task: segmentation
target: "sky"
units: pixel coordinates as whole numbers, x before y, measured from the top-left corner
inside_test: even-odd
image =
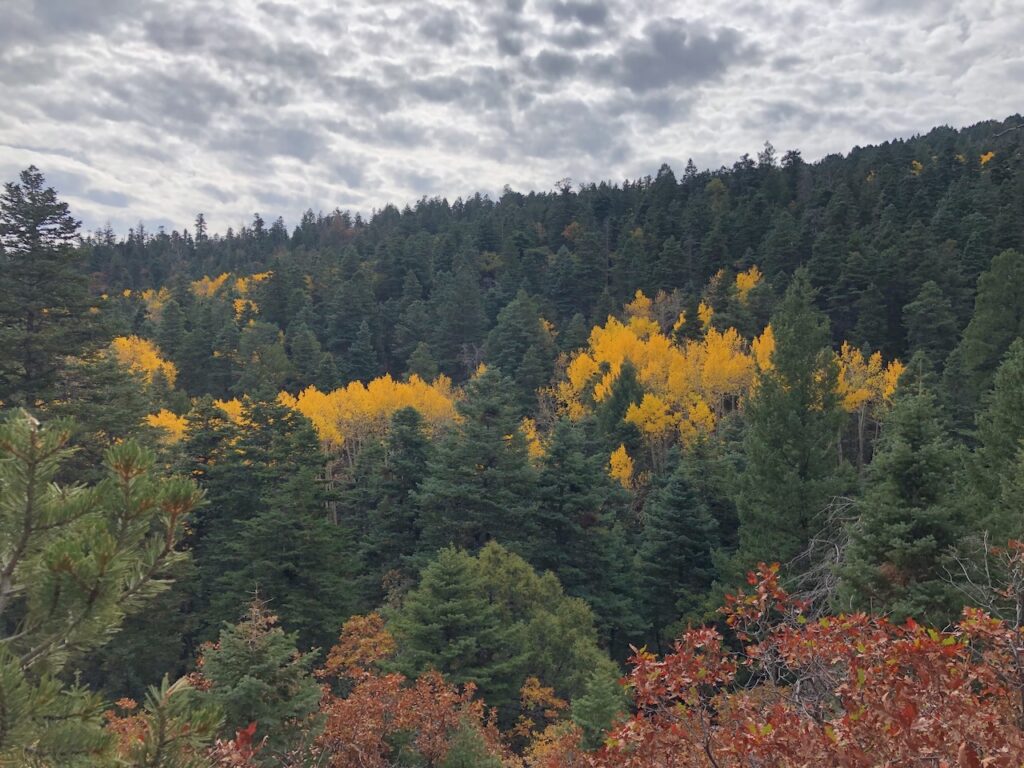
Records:
[[[701,168],[729,165],[745,152],[754,155],[768,139],[779,150],[800,149],[806,160],[928,130],[937,125],[963,126],[1020,112],[1024,90],[1024,0],[788,0],[719,2],[680,0],[193,0],[0,0],[0,179],[10,180],[31,163],[40,168],[88,231],[109,223],[120,234],[141,221],[148,227],[186,228],[203,211],[213,232],[249,223],[255,213],[294,225],[304,210],[370,212],[390,202],[403,206],[424,197],[499,196],[503,188],[547,191],[566,176],[578,184],[652,176],[666,162],[680,172],[689,157]]]

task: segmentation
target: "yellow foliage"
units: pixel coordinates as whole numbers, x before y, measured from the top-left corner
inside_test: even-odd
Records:
[[[523,419],[520,425],[520,430],[525,438],[529,457],[533,462],[537,462],[544,457],[546,450],[544,443],[539,433],[535,420],[527,417]]]
[[[895,393],[900,378],[905,371],[905,367],[900,360],[893,360],[886,368],[883,373],[883,381],[881,389],[883,399],[887,401],[891,399]]]
[[[609,476],[617,481],[624,487],[628,489],[632,486],[633,475],[634,471],[634,463],[627,451],[623,443],[611,454],[609,462]]]
[[[995,157],[995,151],[990,151],[983,154],[979,157],[979,161],[980,165],[984,166],[989,162]]]
[[[659,396],[646,393],[639,404],[631,404],[625,415],[625,420],[637,426],[643,434],[651,436],[664,434],[673,428],[675,421],[666,403]]]
[[[679,430],[681,439],[686,446],[692,445],[697,439],[710,435],[714,430],[716,423],[716,418],[710,407],[702,398],[698,398],[689,408],[685,419],[680,422]]]
[[[146,423],[153,427],[162,431],[160,440],[168,444],[176,443],[184,438],[187,422],[185,418],[177,415],[166,409],[162,409],[156,413],[145,416]]]
[[[775,349],[775,339],[773,329],[769,323],[765,328],[760,336],[754,339],[751,345],[753,354],[759,371],[767,371],[772,369],[772,359]]]
[[[226,414],[228,418],[232,423],[237,425],[243,423],[243,403],[236,398],[229,400],[214,400],[212,404]]]
[[[653,302],[638,288],[632,301],[625,305],[626,316],[639,318],[650,319]]]
[[[355,381],[344,387],[325,394],[314,387],[305,388],[296,398],[284,392],[277,397],[279,402],[298,411],[310,419],[326,449],[340,451],[352,462],[367,439],[385,435],[391,418],[396,411],[406,407],[413,407],[420,413],[429,429],[435,431],[458,420],[455,405],[456,396],[448,377],[440,376],[431,384],[414,375],[407,381],[396,381],[388,375],[365,383]]]
[[[230,273],[223,273],[213,279],[204,275],[202,278],[191,283],[191,289],[194,295],[199,298],[211,298],[226,284],[230,277]]]
[[[132,293],[131,289],[127,289],[127,288],[122,291],[122,296],[125,298],[130,298],[132,294]]]
[[[253,283],[258,283],[267,280],[273,273],[269,271],[254,274],[247,277],[241,276],[235,278],[234,283],[235,292],[241,296],[246,296]]]
[[[247,312],[258,313],[259,309],[258,305],[250,299],[242,298],[237,298],[233,300],[233,307],[236,320],[241,319]]]
[[[135,336],[115,337],[111,343],[111,348],[118,362],[134,373],[141,376],[147,383],[151,383],[155,374],[159,371],[170,386],[173,386],[177,375],[177,370],[174,364],[163,359],[157,346],[151,341]]]
[[[685,311],[679,313],[678,317],[674,324],[672,328],[673,332],[678,332],[685,326],[686,322],[686,315]]]
[[[146,307],[149,317],[155,322],[159,321],[164,306],[171,298],[171,293],[166,287],[162,287],[157,290],[151,289],[144,290],[140,295]]]
[[[747,303],[751,291],[762,282],[763,275],[755,264],[747,270],[736,275],[735,282],[738,300],[743,304]]]
[[[713,308],[705,302],[701,301],[698,308],[698,317],[701,322],[703,329],[707,329],[710,327],[714,313]]]
[[[890,362],[887,366],[883,365],[881,354],[876,352],[866,359],[861,351],[844,341],[836,357],[839,371],[836,389],[844,410],[853,413],[865,407],[878,405],[890,400],[895,391],[897,383],[904,369],[903,364],[897,360]]]
[[[917,160],[913,160],[911,163],[911,174],[915,176],[920,175],[923,170],[923,165]]]

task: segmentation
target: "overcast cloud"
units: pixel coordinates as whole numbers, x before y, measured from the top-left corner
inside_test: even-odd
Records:
[[[947,124],[958,126],[1018,112],[1024,88],[1024,10],[1021,0],[877,0],[738,2],[623,0],[381,0],[362,2],[270,0],[4,0],[0,42],[0,170],[5,181],[32,162],[40,167],[90,229],[109,221],[121,233],[136,222],[181,228],[203,210],[215,231],[248,222],[255,211],[294,224],[304,209],[369,211],[390,201],[402,205],[427,195],[499,194],[502,187],[546,190],[564,176],[579,182],[632,178],[655,172],[663,161],[680,169],[691,156],[700,167],[724,165],[770,141],[781,151],[798,147],[807,159]]]

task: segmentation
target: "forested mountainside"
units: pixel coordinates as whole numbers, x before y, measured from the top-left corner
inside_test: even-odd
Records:
[[[1020,605],[1024,603],[1024,197],[1024,122],[1018,115],[809,161],[771,148],[716,171],[660,169],[654,178],[491,198],[431,199],[371,215],[307,213],[292,230],[279,218],[212,235],[200,213],[190,230],[87,235],[38,169],[28,168],[0,196],[0,632],[0,757],[14,765],[655,766],[902,764],[927,754],[952,765],[1020,765],[1024,751]]]

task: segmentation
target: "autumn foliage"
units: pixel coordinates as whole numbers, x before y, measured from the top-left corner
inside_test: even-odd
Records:
[[[438,672],[428,672],[412,681],[398,673],[379,673],[374,666],[394,653],[395,645],[379,614],[350,618],[344,625],[338,643],[332,650],[320,675],[324,680],[349,689],[347,695],[336,695],[327,685],[321,707],[325,725],[316,746],[323,765],[339,768],[387,768],[394,765],[394,753],[415,753],[429,765],[440,765],[449,751],[453,737],[460,727],[477,729],[493,754],[501,755],[500,735],[489,718],[482,701],[474,697],[475,688],[471,684],[461,688],[449,683]]]
[[[944,633],[909,621],[899,626],[863,613],[810,619],[805,606],[789,597],[779,584],[778,566],[763,566],[749,579],[753,590],[729,598],[721,612],[732,637],[727,638],[712,626],[689,630],[677,641],[674,651],[660,660],[642,649],[635,652],[628,681],[634,696],[635,715],[613,733],[592,764],[606,768],[636,768],[665,765],[717,768],[760,765],[811,766],[1019,766],[1024,758],[1021,649],[1023,632],[974,609],[966,609],[959,623]]]

